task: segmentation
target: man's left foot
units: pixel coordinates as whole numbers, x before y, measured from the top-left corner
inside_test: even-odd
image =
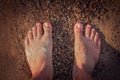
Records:
[[[74,46],[75,45],[74,49],[75,51],[74,56],[75,54],[75,63],[73,71],[73,75],[74,73],[73,77],[74,77],[78,74],[76,74],[80,69],[86,71],[86,72],[91,74],[92,73],[95,66],[99,58],[101,47],[101,42],[98,32],[93,28],[89,25],[85,26],[85,37],[83,34],[83,27],[82,23],[78,22],[77,22],[74,27],[75,38],[75,42]],[[82,75],[80,74],[79,74],[77,75]]]

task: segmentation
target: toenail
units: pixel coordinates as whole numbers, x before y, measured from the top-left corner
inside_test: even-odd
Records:
[[[31,28],[34,30],[35,30],[35,27]]]
[[[86,26],[89,28],[92,26],[88,25]]]
[[[41,26],[41,24],[39,23],[37,23],[36,26]]]
[[[49,28],[49,24],[48,23],[44,23],[44,26],[47,28]]]
[[[29,33],[33,32],[31,31],[30,29]]]
[[[91,29],[94,31],[95,31],[95,29]]]
[[[81,28],[80,25],[77,24],[75,27],[76,29],[80,29]]]
[[[78,25],[77,28],[80,28],[80,25]]]

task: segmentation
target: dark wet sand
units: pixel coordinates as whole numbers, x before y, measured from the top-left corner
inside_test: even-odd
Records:
[[[74,41],[73,28],[74,23],[78,20],[83,20],[83,22],[92,24],[99,32],[101,37],[102,37],[102,49],[99,61],[94,71],[93,75],[95,80],[120,80],[120,27],[120,8],[119,3],[120,5],[120,0],[75,0],[77,1],[71,0],[66,0],[64,1],[60,0],[54,1],[56,0],[46,0],[48,1],[40,0],[0,0],[0,80],[27,80],[31,77],[31,73],[28,65],[27,64],[24,49],[24,38],[28,31],[32,28],[35,23],[40,21],[43,22],[47,21],[51,21],[51,22],[53,26],[53,35],[54,45],[53,54],[54,76],[54,80],[72,80],[72,71],[74,59],[73,56],[74,51],[73,50],[74,44],[73,46]]]

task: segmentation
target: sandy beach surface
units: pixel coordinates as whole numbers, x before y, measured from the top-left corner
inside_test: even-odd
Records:
[[[93,73],[93,75],[95,80],[120,80],[120,0],[45,0],[0,0],[0,80],[28,80],[31,76],[31,72],[26,60],[26,58],[24,50],[24,38],[29,30],[34,26],[36,22],[42,22],[49,21],[52,23],[53,27],[53,39],[54,43],[53,52],[53,59],[54,75],[53,79],[56,80],[72,80],[72,73],[74,58],[74,37],[73,28],[74,24],[77,20],[81,20],[84,24],[89,23],[95,27],[100,34],[100,35],[102,39],[102,48],[100,56],[100,58]]]

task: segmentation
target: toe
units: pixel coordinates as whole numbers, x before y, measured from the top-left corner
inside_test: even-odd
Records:
[[[36,27],[33,27],[32,29],[33,37],[34,39],[37,35],[37,31]]]
[[[44,33],[44,35],[49,37],[50,36],[52,35],[52,26],[49,22],[45,22],[43,25]]]
[[[98,44],[98,48],[101,48],[101,40],[99,38]]]
[[[85,31],[85,36],[88,38],[90,38],[91,28],[91,26],[89,25],[87,25]]]
[[[25,47],[26,49],[29,44],[29,41],[27,36],[26,35],[25,42]]]
[[[95,45],[96,44],[97,46],[99,39],[99,35],[97,31],[94,38]]]
[[[94,28],[93,30],[92,28],[90,38],[92,40],[94,40],[95,34],[96,33]]]
[[[39,39],[42,35],[42,24],[41,23],[37,23],[36,25],[37,29],[37,36]]]
[[[82,35],[83,31],[83,24],[79,22],[77,22],[74,27],[75,39],[80,39],[83,34]]]
[[[30,43],[33,39],[33,35],[32,31],[29,31],[28,35],[28,39]]]

